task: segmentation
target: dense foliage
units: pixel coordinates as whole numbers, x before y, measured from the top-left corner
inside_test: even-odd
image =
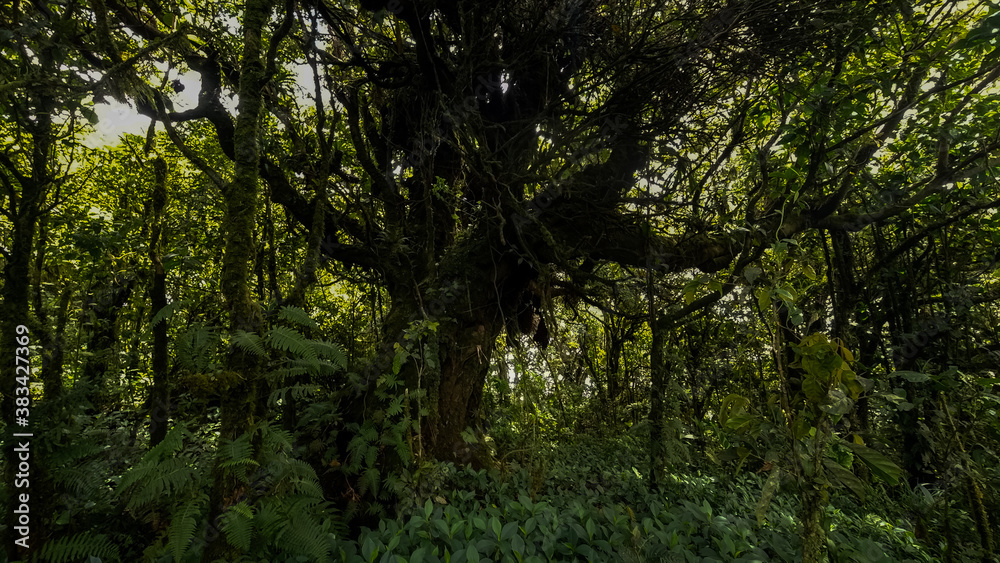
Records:
[[[994,2],[945,1],[506,0],[492,4],[432,0],[138,1],[13,1],[0,7],[0,406],[4,560],[68,562],[315,561],[997,561],[1000,526],[1000,187],[1000,15]]]

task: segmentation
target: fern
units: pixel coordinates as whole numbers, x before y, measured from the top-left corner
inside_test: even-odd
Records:
[[[163,496],[177,496],[195,488],[200,475],[193,465],[194,460],[187,456],[177,454],[183,447],[184,438],[192,436],[184,425],[177,425],[169,431],[163,441],[146,453],[139,462],[132,467],[121,477],[117,489],[119,498],[128,498],[127,508],[133,509],[162,500]]]
[[[340,369],[347,369],[347,358],[340,347],[330,342],[313,340],[311,343],[314,349],[319,356],[327,359]]]
[[[186,304],[184,301],[175,301],[168,304],[158,311],[150,322],[150,327],[154,327],[159,323],[171,316],[179,307]]]
[[[262,434],[262,447],[265,451],[282,452],[287,452],[291,450],[294,439],[292,434],[280,428],[276,428],[265,422],[259,427]]]
[[[254,516],[252,508],[244,501],[230,507],[222,527],[226,534],[227,541],[233,546],[246,551],[250,551],[254,520]]]
[[[285,520],[282,514],[278,511],[279,503],[275,498],[264,498],[260,503],[260,507],[254,519],[254,529],[259,533],[262,538],[273,538],[278,532]]]
[[[255,467],[260,465],[257,461],[253,459],[249,433],[240,436],[234,440],[228,440],[219,446],[217,452],[218,459],[222,468],[231,469],[235,468],[234,474],[244,483],[249,483],[249,478],[247,474],[247,467],[251,466]]]
[[[310,369],[303,367],[282,367],[270,371],[266,376],[267,381],[274,385],[282,384],[286,379],[298,377],[306,375],[310,373]]]
[[[140,463],[123,476],[120,488],[123,496],[128,491],[128,509],[134,509],[160,501],[165,497],[177,497],[194,488],[200,474],[190,464],[192,460],[182,457],[165,460],[159,464]]]
[[[295,369],[305,370],[306,373],[315,374],[319,374],[322,370],[324,362],[317,357],[311,358],[295,358],[286,360],[286,364],[290,370]]]
[[[261,358],[267,357],[267,353],[261,342],[261,338],[253,333],[239,330],[232,336],[231,343],[241,350],[245,352]]]
[[[275,406],[280,398],[282,399],[290,392],[295,401],[301,401],[309,398],[316,394],[321,388],[317,385],[296,385],[289,387],[284,387],[274,390],[269,396],[268,402],[271,407]]]
[[[286,320],[307,328],[318,329],[318,324],[304,311],[298,307],[284,306],[279,313],[279,318]]]
[[[196,497],[183,504],[180,508],[173,513],[168,532],[168,549],[174,556],[175,561],[181,561],[192,541],[200,518],[208,499],[204,493],[199,493]]]
[[[322,525],[307,514],[299,515],[306,510],[301,509],[294,512],[279,537],[279,545],[289,551],[308,556],[311,561],[327,561],[329,556],[329,543]]]
[[[159,461],[171,457],[183,447],[184,438],[191,438],[191,433],[182,422],[170,429],[162,441],[154,447],[149,450],[142,458],[142,462]]]
[[[267,339],[267,343],[272,347],[276,349],[290,352],[293,355],[300,358],[313,359],[317,358],[316,351],[307,339],[299,332],[293,329],[278,326],[273,328],[268,332]]]
[[[187,331],[181,334],[175,345],[177,365],[183,370],[194,373],[203,373],[215,371],[218,366],[217,360],[217,346],[219,342],[219,333],[213,329],[196,323]]]
[[[40,552],[41,559],[49,563],[76,563],[92,556],[98,558],[102,561],[119,561],[119,547],[107,536],[103,534],[92,534],[88,532],[84,532],[67,537],[51,541],[45,543]]]

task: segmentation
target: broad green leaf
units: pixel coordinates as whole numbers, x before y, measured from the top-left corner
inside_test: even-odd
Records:
[[[865,488],[863,483],[850,470],[846,469],[834,460],[830,459],[824,459],[823,463],[828,472],[838,481],[850,490],[864,503],[865,498]]]
[[[915,383],[922,383],[930,380],[932,378],[927,374],[923,373],[914,371],[905,371],[896,371],[891,374],[902,377],[908,381]]]
[[[884,481],[892,485],[898,484],[903,472],[899,467],[879,452],[866,446],[854,443],[848,443],[848,445],[861,460],[868,466],[872,473]]]

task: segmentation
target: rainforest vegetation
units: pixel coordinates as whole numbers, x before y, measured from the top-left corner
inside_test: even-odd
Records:
[[[203,0],[10,0],[0,5],[0,493],[4,560],[30,562],[336,562],[619,561],[990,562],[1000,554],[1000,66],[998,4],[979,0],[497,0]]]

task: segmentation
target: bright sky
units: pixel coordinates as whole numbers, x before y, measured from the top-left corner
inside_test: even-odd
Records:
[[[121,136],[126,133],[144,136],[150,122],[150,118],[140,115],[132,106],[109,99],[107,103],[97,104],[93,107],[99,119],[94,130],[82,140],[85,145],[92,148],[116,144]],[[171,97],[175,111],[182,111],[196,107],[200,84],[200,76],[193,71],[178,76],[172,74],[171,79],[177,78],[184,85],[184,91]],[[310,68],[304,64],[291,67],[296,76],[296,84],[299,89],[300,99],[306,99],[306,93],[313,93],[313,83]],[[231,99],[225,92],[221,100],[224,106],[231,114],[235,114],[237,99],[234,95]],[[324,96],[324,101],[328,101],[328,97]]]

